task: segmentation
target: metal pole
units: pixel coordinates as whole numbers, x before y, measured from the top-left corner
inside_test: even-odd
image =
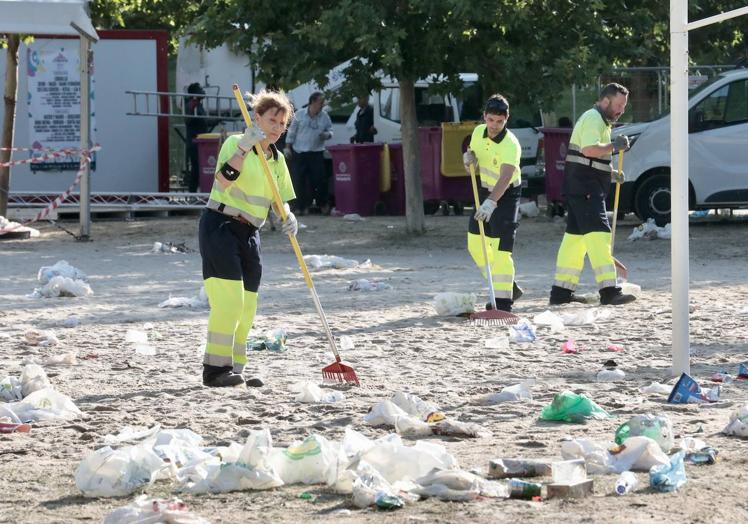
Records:
[[[690,373],[689,306],[689,242],[688,203],[689,183],[688,120],[688,0],[670,0],[671,65],[670,85],[671,97],[671,217],[672,237],[671,241],[672,299],[672,374]]]
[[[81,34],[80,39],[80,150],[89,150],[91,146],[90,135],[90,62],[92,58],[90,39]],[[91,219],[90,212],[90,162],[86,162],[84,168],[84,172],[81,178],[80,187],[79,217],[80,223],[79,240],[89,240]]]

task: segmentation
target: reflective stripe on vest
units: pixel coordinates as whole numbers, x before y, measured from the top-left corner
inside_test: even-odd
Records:
[[[594,159],[586,156],[581,152],[581,148],[575,144],[569,144],[569,146],[566,158],[566,162],[571,162],[583,165],[591,168],[604,174],[609,175],[611,172],[611,168],[610,159]]]
[[[265,221],[264,219],[260,219],[235,207],[231,206],[210,198],[207,203],[207,207],[220,212],[228,216],[235,217],[241,217],[257,228],[261,228]],[[224,209],[219,210],[222,205]]]

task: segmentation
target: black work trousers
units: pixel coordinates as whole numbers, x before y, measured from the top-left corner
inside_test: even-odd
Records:
[[[314,199],[319,207],[327,206],[329,197],[328,192],[328,177],[325,168],[323,152],[298,152],[294,154],[292,178],[294,187],[297,197],[295,206],[298,211],[306,211]]]

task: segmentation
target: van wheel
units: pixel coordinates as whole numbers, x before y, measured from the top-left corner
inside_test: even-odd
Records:
[[[464,205],[460,202],[455,202],[453,205],[454,214],[457,216],[462,216],[464,213]]]
[[[655,223],[661,227],[670,222],[671,216],[671,199],[670,176],[662,174],[656,174],[645,180],[639,187],[636,192],[635,200],[636,208],[636,214],[640,219],[645,221],[650,218],[654,219]]]

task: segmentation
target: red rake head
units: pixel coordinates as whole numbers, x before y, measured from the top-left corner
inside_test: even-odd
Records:
[[[473,313],[469,316],[469,320],[475,325],[514,325],[518,323],[520,319],[520,317],[512,313],[496,309]]]
[[[354,370],[350,367],[338,362],[333,363],[322,369],[323,380],[328,381],[344,382],[355,383],[356,385],[360,385],[359,381]]]

